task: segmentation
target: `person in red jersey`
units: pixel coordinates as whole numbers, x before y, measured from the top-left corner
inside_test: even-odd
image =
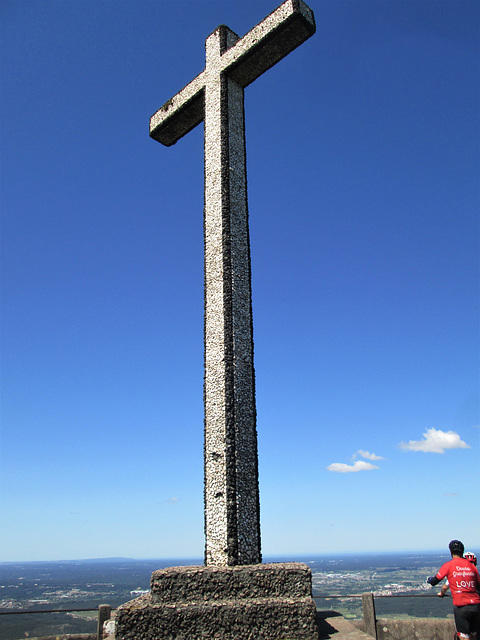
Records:
[[[448,579],[453,599],[455,624],[457,637],[463,640],[475,640],[477,636],[477,629],[480,617],[480,576],[475,565],[463,557],[464,551],[464,545],[458,540],[453,540],[448,544],[452,559],[441,567],[436,576],[427,578],[427,582],[435,587],[444,577]]]
[[[477,559],[476,555],[472,552],[465,552],[463,556],[463,557],[476,566],[477,566]],[[441,590],[438,594],[439,597],[444,597],[449,589],[449,586],[448,579],[445,584],[442,586]]]

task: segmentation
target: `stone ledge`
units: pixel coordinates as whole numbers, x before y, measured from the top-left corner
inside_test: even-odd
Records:
[[[161,605],[148,602],[148,596],[142,596],[142,602],[127,603],[117,610],[116,629],[116,640],[211,640],[218,638],[225,640],[318,640],[315,605],[310,598],[287,600],[276,598],[270,599],[214,602],[198,604]]]
[[[310,597],[312,592],[311,572],[308,566],[300,563],[267,563],[256,565],[245,565],[228,567],[202,566],[173,567],[155,571],[151,579],[151,594],[152,602],[169,603],[225,600],[269,598],[277,597],[294,598]]]

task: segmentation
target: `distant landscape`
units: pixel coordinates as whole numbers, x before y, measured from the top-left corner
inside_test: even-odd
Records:
[[[114,608],[149,589],[151,572],[159,568],[202,563],[200,559],[139,560],[113,558],[112,559],[54,562],[0,563],[0,612],[25,610],[38,611],[49,609],[82,609],[93,608],[91,612],[15,615],[0,615],[0,640],[15,640],[62,633],[91,633],[96,631],[96,610],[100,604],[109,604]],[[432,553],[420,554],[400,554],[291,557],[265,557],[263,562],[297,561],[306,563],[312,568],[313,594],[319,610],[335,610],[350,618],[362,618],[361,598],[346,597],[374,591],[377,617],[447,617],[452,615],[452,600],[433,597],[413,597],[433,595],[439,591],[425,584],[426,577],[433,574],[448,559],[445,554]],[[409,597],[384,597],[393,595]]]

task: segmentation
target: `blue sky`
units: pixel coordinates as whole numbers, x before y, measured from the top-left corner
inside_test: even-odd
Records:
[[[444,549],[451,538],[461,538],[469,549],[480,551],[478,499],[480,450],[479,385],[479,43],[479,4],[469,0],[311,0],[318,33],[246,89],[246,122],[258,423],[262,548],[265,555]],[[203,128],[198,127],[169,149],[148,138],[149,116],[204,68],[204,39],[222,22],[242,36],[280,3],[268,0],[121,0],[3,0],[1,26],[2,382],[0,561],[117,557],[203,557]]]

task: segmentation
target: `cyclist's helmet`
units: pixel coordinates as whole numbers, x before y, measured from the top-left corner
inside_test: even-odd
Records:
[[[476,555],[472,552],[466,552],[463,557],[476,566],[477,566],[477,559]]]
[[[464,546],[462,542],[458,540],[452,540],[449,544],[449,549],[452,555],[454,555],[463,556],[464,550]]]

